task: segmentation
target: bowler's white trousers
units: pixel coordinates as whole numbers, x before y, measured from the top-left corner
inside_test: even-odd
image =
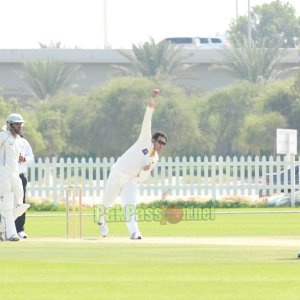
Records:
[[[6,235],[9,239],[12,235],[17,234],[15,225],[14,216],[14,212],[13,210],[16,205],[23,203],[23,189],[21,180],[18,172],[11,170],[6,167],[0,166],[0,212],[1,216],[5,219],[6,229]]]
[[[119,171],[113,166],[106,184],[101,204],[105,207],[105,209],[112,207],[112,206],[119,195],[121,196],[121,204],[123,208],[124,212],[125,222],[127,226],[130,236],[134,233],[139,231],[138,225],[136,220],[136,216],[135,212],[137,200],[137,177],[133,177],[123,172]],[[103,215],[101,219],[100,217],[100,222],[105,222]]]

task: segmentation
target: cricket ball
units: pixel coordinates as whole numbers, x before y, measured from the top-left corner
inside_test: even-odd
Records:
[[[166,221],[172,224],[175,224],[181,222],[183,218],[183,208],[175,205],[169,205],[166,209],[165,213],[165,217]]]
[[[160,90],[156,88],[155,87],[152,91],[152,95],[155,96],[159,94],[160,92]]]

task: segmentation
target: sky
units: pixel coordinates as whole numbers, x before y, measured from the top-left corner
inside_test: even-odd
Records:
[[[115,49],[120,48],[127,49],[132,48],[132,44],[141,44],[152,38],[157,42],[167,37],[186,36],[209,36],[224,35],[231,21],[235,19],[237,15],[247,15],[249,1],[251,7],[260,4],[273,2],[265,0],[128,0],[0,0],[0,49],[35,49],[40,48],[39,43],[48,44],[60,42],[62,48],[102,49],[107,45]],[[281,0],[281,2],[289,2],[296,10],[296,15],[300,17],[300,0]]]

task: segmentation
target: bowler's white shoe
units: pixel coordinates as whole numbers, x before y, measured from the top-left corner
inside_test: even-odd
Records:
[[[19,204],[15,206],[13,211],[14,217],[14,219],[16,219],[20,216],[23,215],[30,206],[30,204],[25,204],[21,203],[23,204]]]
[[[19,233],[18,231],[18,235],[20,239],[27,239],[28,237],[28,236],[24,231],[20,231]]]
[[[138,240],[142,239],[142,237],[140,233],[139,232],[135,232],[131,235],[130,239],[134,240]]]
[[[19,238],[17,234],[13,234],[9,239],[8,237],[8,241],[19,241]]]
[[[102,235],[102,237],[107,237],[109,233],[108,227],[107,226],[105,222],[100,223],[100,222],[98,223],[100,230],[100,231]]]

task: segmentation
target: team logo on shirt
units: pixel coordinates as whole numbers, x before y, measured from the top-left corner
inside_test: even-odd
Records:
[[[142,154],[147,155],[149,151],[148,150],[147,148],[146,148],[141,151],[144,153]]]

